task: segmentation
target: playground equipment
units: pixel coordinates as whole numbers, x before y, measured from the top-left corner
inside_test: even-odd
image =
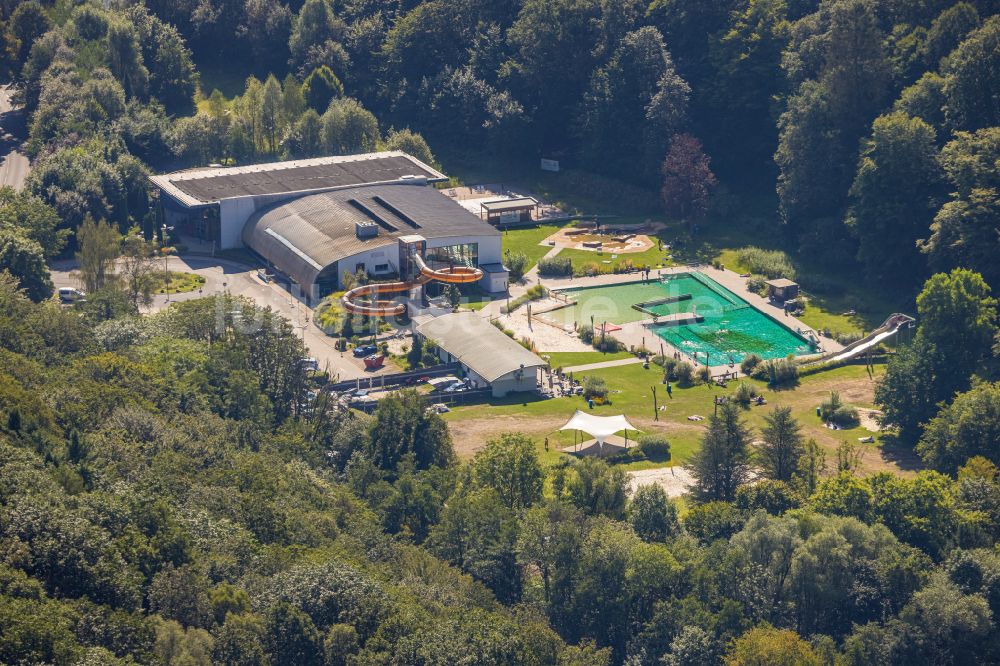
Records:
[[[436,270],[428,266],[423,258],[427,242],[421,236],[405,236],[400,239],[400,274],[413,277],[396,282],[380,283],[358,286],[346,292],[341,299],[342,306],[347,312],[354,314],[379,317],[400,316],[406,312],[407,307],[405,303],[379,298],[391,294],[407,293],[432,281],[454,284],[475,283],[484,276],[482,269],[464,266],[453,266]]]
[[[804,365],[841,362],[855,358],[887,339],[895,335],[904,328],[913,328],[916,319],[908,315],[897,313],[888,317],[882,325],[863,338],[845,347],[841,350],[824,356]]]

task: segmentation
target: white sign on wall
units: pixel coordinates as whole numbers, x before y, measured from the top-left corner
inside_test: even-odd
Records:
[[[541,169],[546,171],[557,172],[560,170],[559,163],[557,160],[554,160],[542,158],[541,161]]]

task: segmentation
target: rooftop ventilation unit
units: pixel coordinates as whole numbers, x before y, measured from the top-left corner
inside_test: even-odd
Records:
[[[390,223],[362,202],[357,199],[348,199],[348,203],[367,217],[373,222],[391,233],[396,232],[400,229]]]
[[[357,238],[362,240],[377,237],[379,233],[379,227],[376,223],[367,221],[357,221],[355,225],[356,234]]]

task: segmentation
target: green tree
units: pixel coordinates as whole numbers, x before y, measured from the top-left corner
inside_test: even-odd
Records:
[[[488,487],[450,498],[441,515],[441,520],[432,528],[427,542],[429,548],[443,559],[461,568],[488,586],[502,603],[514,603],[520,598],[521,590],[520,570],[516,561],[517,521],[513,513],[503,505],[503,500],[493,488]]]
[[[278,152],[280,137],[283,132],[284,125],[283,116],[283,101],[281,84],[273,74],[268,76],[262,88],[261,103],[261,132],[266,141],[266,151],[272,155]]]
[[[662,542],[679,535],[681,530],[676,507],[670,501],[662,487],[656,484],[640,485],[628,505],[627,514],[629,522],[638,536],[646,542]]]
[[[343,85],[337,77],[329,67],[323,65],[313,70],[305,80],[302,87],[302,92],[306,105],[319,113],[325,113],[333,99],[343,97],[344,93]]]
[[[820,666],[823,662],[808,643],[793,631],[776,629],[765,625],[756,627],[742,636],[733,643],[725,657],[726,666]]]
[[[434,165],[435,159],[427,142],[421,135],[407,128],[400,130],[390,129],[385,139],[385,148],[388,150],[396,150],[401,151],[414,157],[428,165]]]
[[[687,466],[695,480],[694,494],[701,501],[733,501],[737,488],[749,480],[749,447],[751,432],[744,420],[739,407],[731,401],[720,406],[718,414],[710,416],[707,433],[703,436],[701,447],[689,460]]]
[[[524,510],[541,499],[544,477],[534,442],[528,436],[518,433],[501,433],[498,437],[488,440],[485,448],[476,454],[472,461],[473,477],[478,485],[493,488],[505,506],[516,511]]]
[[[267,663],[267,655],[263,642],[266,629],[263,619],[258,616],[250,614],[230,614],[223,625],[218,629],[212,655],[213,661],[228,666],[257,666]]]
[[[53,287],[45,260],[44,251],[38,243],[10,229],[0,228],[0,272],[6,271],[18,280],[20,288],[24,290],[27,296],[36,302],[51,298],[53,291]]]
[[[1000,126],[1000,104],[993,93],[1000,85],[1000,17],[994,16],[985,21],[982,26],[961,43],[948,58],[944,73],[946,77],[945,92],[948,102],[946,109],[947,117],[954,128],[964,130],[975,130],[983,128]]]
[[[404,391],[379,401],[368,436],[367,450],[372,460],[382,469],[394,470],[406,456],[412,455],[418,470],[433,466],[443,467],[452,464],[454,457],[451,441],[446,424],[436,412],[427,412],[427,401],[415,391]]]
[[[845,222],[859,241],[858,257],[871,279],[883,283],[909,285],[926,274],[916,241],[925,237],[943,193],[943,175],[938,163],[934,129],[922,120],[896,113],[877,118],[874,122],[872,136],[863,151],[851,193],[853,204]]]
[[[584,457],[573,466],[573,473],[568,484],[570,499],[574,504],[589,515],[601,515],[618,520],[623,517],[627,498],[628,477],[621,468],[609,465],[603,461],[592,457]]]
[[[689,86],[676,72],[662,36],[656,28],[648,26],[627,34],[606,65],[594,72],[583,101],[583,109],[579,118],[580,148],[585,160],[597,171],[655,184],[658,166],[667,150],[670,137],[680,130],[686,115]]]
[[[331,3],[327,0],[306,0],[302,5],[300,10],[293,22],[289,43],[292,63],[297,66],[302,66],[307,62],[311,49],[325,47],[328,42],[341,42],[347,29],[344,22],[337,16]]]
[[[1000,158],[1000,128],[990,127],[973,133],[959,132],[942,150],[940,159],[953,191],[951,198],[938,212],[932,224],[930,237],[922,246],[922,250],[928,253],[932,265],[939,270],[948,270],[957,265],[979,271],[991,286],[1000,285],[1000,270],[995,259],[1000,249],[1000,238],[996,233],[995,221],[1000,214],[1000,178],[994,165]]]
[[[885,375],[876,385],[875,400],[883,409],[883,422],[899,428],[902,440],[915,443],[920,436],[922,426],[933,417],[937,403],[951,400],[955,393],[969,388],[971,376],[989,350],[996,331],[996,303],[981,276],[966,269],[957,269],[948,274],[938,274],[929,279],[917,299],[919,327],[912,343],[904,346],[888,365]]]
[[[81,279],[87,292],[98,292],[115,279],[115,263],[120,255],[120,233],[108,223],[103,221],[95,222],[88,217],[77,231],[77,244],[79,249],[76,254]]]
[[[124,21],[117,21],[110,24],[107,37],[108,66],[112,74],[121,84],[126,96],[144,98],[147,94],[149,83],[149,73],[144,64],[136,30],[132,24]]]
[[[926,64],[929,68],[934,69],[940,64],[941,60],[947,56],[974,30],[980,26],[980,19],[979,14],[974,6],[966,2],[960,2],[945,9],[934,20],[929,29],[921,50]]]
[[[778,136],[772,110],[774,97],[784,92],[786,81],[780,70],[782,53],[789,43],[790,29],[785,0],[750,0],[745,6],[734,9],[728,27],[710,37],[710,60],[716,73],[705,81],[706,95],[711,101],[712,125],[718,128],[718,132],[703,133],[709,150],[724,170],[744,173],[752,165],[764,166],[773,173],[772,159]]]
[[[67,229],[60,229],[60,219],[58,213],[40,198],[24,191],[19,192],[10,187],[2,187],[0,191],[0,230],[16,231],[39,244],[43,251],[46,260],[51,260],[60,254],[71,232]]]
[[[273,663],[312,665],[321,666],[323,662],[323,646],[322,639],[311,618],[300,609],[286,602],[280,602],[268,610],[265,620],[265,631],[264,640]]]
[[[332,154],[350,154],[374,151],[380,138],[378,122],[374,115],[365,109],[354,98],[334,99],[322,117],[321,133],[323,149]]]
[[[799,463],[804,451],[801,427],[792,415],[790,407],[778,407],[765,416],[765,424],[761,431],[763,443],[758,450],[758,454],[763,473],[769,478],[779,481],[788,482],[796,475]]]
[[[47,14],[41,5],[35,0],[30,0],[19,3],[11,15],[9,22],[9,30],[18,42],[17,62],[22,65],[26,62],[29,53],[36,39],[49,30],[50,22]]]
[[[956,663],[976,663],[980,661],[982,641],[990,632],[992,626],[990,609],[985,599],[977,594],[966,595],[948,581],[939,577],[914,595],[912,601],[900,612],[900,619],[915,630],[911,635],[910,653],[936,663],[952,661]]]
[[[953,474],[971,457],[981,456],[995,463],[1000,462],[1000,383],[984,383],[976,384],[967,392],[958,394],[954,401],[939,412],[926,426],[916,449],[926,465],[943,472]]]

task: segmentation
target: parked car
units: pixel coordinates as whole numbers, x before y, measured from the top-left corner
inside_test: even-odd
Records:
[[[318,371],[319,367],[318,359],[314,358],[302,358],[299,362],[301,366],[305,367],[307,370]]]
[[[366,398],[369,394],[369,389],[358,389],[352,394],[354,398]]]
[[[58,291],[59,300],[65,303],[71,303],[85,300],[86,295],[84,292],[74,288],[68,287],[61,287]]]
[[[369,344],[360,346],[354,348],[353,353],[354,357],[362,358],[368,356],[377,352],[377,346]]]

